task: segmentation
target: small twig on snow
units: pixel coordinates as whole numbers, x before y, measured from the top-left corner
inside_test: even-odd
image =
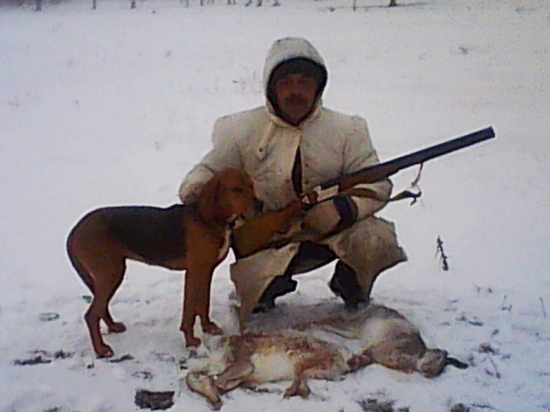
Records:
[[[494,376],[498,379],[500,379],[501,375],[491,355],[500,353],[492,347],[490,343],[493,337],[499,333],[499,329],[495,329],[492,333],[488,343],[480,345],[479,352],[485,354],[489,360],[493,368],[493,372],[486,369],[487,373]]]
[[[545,309],[544,301],[542,297],[539,297],[542,309],[542,311],[544,318],[547,318],[547,313]]]
[[[503,298],[503,300],[501,304],[501,308],[499,308],[503,311],[506,311],[511,312],[512,310],[512,306],[514,305],[510,304],[512,303],[505,305],[507,299],[507,295],[505,294]]]
[[[494,371],[494,373],[491,373],[491,372],[487,370],[487,374],[488,373],[495,376],[498,379],[502,378],[501,377],[501,375],[489,351],[488,351],[484,353],[486,354],[486,355],[493,367]]]
[[[437,238],[437,245],[436,256],[439,255],[440,257],[442,268],[445,271],[449,271],[448,257],[445,253],[443,241],[439,235]]]
[[[485,404],[479,404],[475,403],[471,405],[473,406],[473,407],[481,409],[488,409],[496,411],[498,411],[499,410],[489,405]]]

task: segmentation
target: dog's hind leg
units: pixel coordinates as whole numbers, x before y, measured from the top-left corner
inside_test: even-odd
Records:
[[[96,270],[94,278],[96,279],[95,286],[95,294],[91,304],[85,315],[85,319],[89,330],[94,350],[99,358],[105,358],[113,356],[114,353],[111,347],[106,344],[103,339],[100,330],[100,322],[102,318],[107,325],[109,332],[113,332],[117,333],[126,330],[124,324],[114,321],[108,308],[109,303],[118,288],[122,282],[125,269],[125,263],[123,259],[117,262],[111,262]]]
[[[105,315],[103,318],[107,326],[110,333],[121,333],[126,331],[126,327],[122,322],[118,322],[114,321],[111,315],[108,306],[105,313]]]
[[[74,249],[78,250],[73,238],[74,238],[74,234],[70,233],[72,234],[68,238],[66,248],[68,256],[70,261],[80,278],[81,278],[92,294],[96,293],[95,292],[94,280],[80,261],[78,257],[78,253]]]

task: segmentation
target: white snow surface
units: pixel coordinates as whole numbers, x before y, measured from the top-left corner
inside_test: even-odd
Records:
[[[307,37],[322,52],[330,72],[324,103],[328,107],[367,118],[375,145],[383,161],[489,125],[496,129],[496,139],[425,164],[421,179],[422,199],[413,207],[402,201],[387,206],[380,215],[396,223],[399,239],[410,259],[379,277],[373,292],[373,301],[399,310],[418,326],[429,345],[443,348],[471,365],[466,371],[450,368],[435,380],[372,366],[335,382],[311,381],[312,397],[283,399],[282,392],[289,383],[273,384],[267,394],[238,389],[225,396],[223,411],[274,411],[361,412],[365,400],[394,401],[394,407],[417,412],[446,411],[459,402],[476,411],[550,411],[550,239],[550,48],[550,3],[545,0],[398,0],[399,7],[387,8],[385,0],[357,0],[358,10],[351,10],[352,0],[282,0],[279,8],[266,0],[263,7],[227,6],[223,0],[201,6],[194,0],[187,7],[176,0],[140,0],[132,11],[128,0],[99,1],[98,10],[91,10],[91,1],[46,2],[41,13],[31,7],[0,6],[0,411],[136,411],[135,390],[175,391],[174,411],[209,411],[207,403],[180,383],[185,371],[178,368],[189,357],[179,329],[182,297],[182,275],[162,269],[130,262],[124,283],[111,304],[115,318],[126,323],[128,332],[104,337],[120,357],[129,353],[134,359],[116,363],[95,359],[83,319],[88,291],[68,263],[64,243],[69,230],[85,212],[104,205],[169,205],[178,201],[177,190],[182,178],[210,147],[210,132],[216,117],[264,104],[261,77],[264,56],[274,39],[290,35]],[[253,321],[274,330],[288,321],[341,311],[341,303],[327,288],[332,265],[299,277],[298,291],[279,299],[277,308]],[[238,333],[229,272],[232,255],[215,271],[211,317],[229,333]],[[436,252],[436,238],[442,238],[451,270],[443,271]],[[398,189],[406,187],[417,171],[409,169],[392,178]],[[17,362],[41,355],[53,360],[47,364],[22,366]],[[58,350],[70,355],[65,359],[51,359]]]

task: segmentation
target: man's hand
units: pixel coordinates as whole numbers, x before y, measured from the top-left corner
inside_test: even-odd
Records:
[[[286,234],[290,230],[293,225],[299,228],[304,206],[301,200],[296,200],[280,211],[269,212],[263,213],[253,219],[245,221],[243,225],[233,229],[233,249],[238,258],[247,256],[263,248],[273,246],[274,242],[278,245],[282,240],[274,240],[274,237],[282,237],[278,235],[291,236]]]
[[[357,207],[351,197],[345,196],[340,196],[321,202],[310,209],[305,215],[303,221],[303,226],[306,231],[310,231],[320,235],[326,235],[331,233],[340,231],[348,227],[355,222],[357,215]]]
[[[185,195],[184,196],[181,192],[180,194],[180,198],[183,204],[189,204],[197,202],[200,193],[203,187],[205,182],[198,182],[191,185],[190,185],[186,191]]]
[[[303,216],[304,206],[301,200],[296,200],[283,209],[277,212],[273,212],[266,214],[273,216],[265,223],[271,225],[271,230],[278,233],[282,234],[288,231],[289,229],[295,221],[296,218],[300,218]]]

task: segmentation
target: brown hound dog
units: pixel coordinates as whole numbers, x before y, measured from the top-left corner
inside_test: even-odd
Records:
[[[104,320],[110,332],[118,333],[126,330],[125,324],[113,321],[108,306],[110,301],[123,279],[127,259],[134,260],[175,270],[186,270],[184,293],[183,316],[180,330],[184,333],[187,347],[197,347],[201,342],[194,334],[193,329],[196,317],[200,318],[202,330],[210,334],[221,334],[222,330],[210,319],[209,314],[211,282],[214,269],[228,255],[230,228],[240,216],[246,219],[254,217],[261,204],[255,196],[252,179],[242,170],[228,169],[215,174],[203,187],[196,204],[184,205],[174,205],[165,209],[153,207],[138,206],[101,208],[91,212],[81,219],[68,236],[67,245],[68,256],[77,272],[94,296],[85,318],[97,357],[111,357],[114,351],[104,341],[100,332],[100,320]],[[281,224],[287,216],[277,215]]]

